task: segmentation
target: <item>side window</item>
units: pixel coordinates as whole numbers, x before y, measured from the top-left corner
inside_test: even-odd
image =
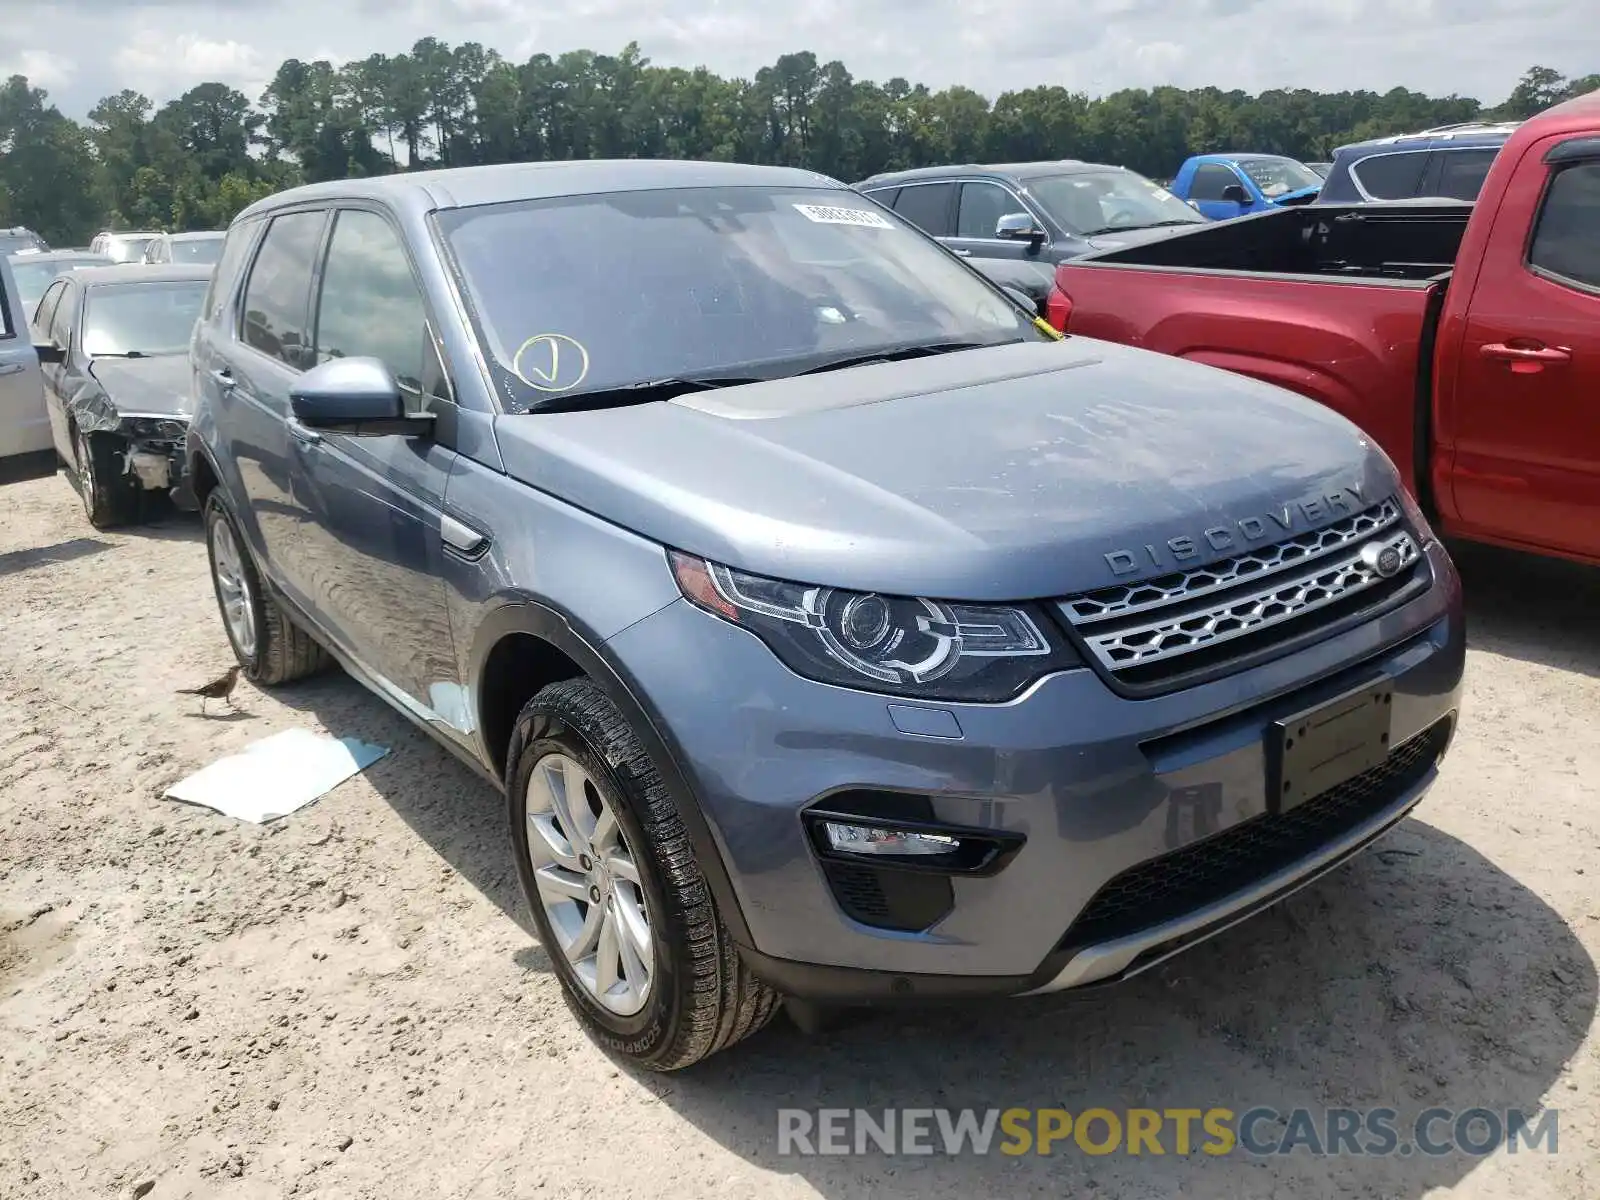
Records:
[[[1234,172],[1223,164],[1207,163],[1198,167],[1191,185],[1189,198],[1198,201],[1222,201],[1225,188],[1240,182]]]
[[[1379,200],[1404,199],[1415,197],[1418,193],[1427,156],[1425,151],[1382,154],[1368,157],[1352,165],[1351,173],[1369,197]]]
[[[205,300],[202,319],[210,321],[224,300],[233,290],[245,260],[252,246],[260,224],[258,218],[237,223],[227,232],[222,254],[212,276]]]
[[[1476,199],[1497,153],[1494,148],[1438,152],[1439,164],[1438,184],[1429,190],[1441,197],[1469,201]]]
[[[32,325],[42,337],[48,337],[56,307],[60,300],[66,286],[65,282],[58,279],[49,286],[32,316]]]
[[[322,276],[315,340],[316,362],[338,357],[376,356],[390,368],[414,410],[423,406],[425,396],[448,398],[427,323],[425,304],[400,236],[384,218],[370,211],[349,209],[338,212]]]
[[[952,183],[936,183],[903,187],[895,203],[896,213],[933,236],[946,237],[950,235],[949,208],[956,184]]]
[[[967,183],[962,185],[958,208],[957,237],[995,240],[997,224],[1001,217],[1026,209],[1003,188],[993,183]]]
[[[295,368],[305,369],[309,358],[306,332],[311,275],[326,216],[324,211],[306,211],[278,217],[269,226],[256,257],[244,292],[242,338],[248,345]]]
[[[901,189],[896,187],[889,188],[863,189],[863,194],[880,204],[893,210]]]
[[[1551,181],[1540,211],[1528,261],[1536,268],[1582,287],[1600,290],[1600,163],[1588,162],[1564,167]]]
[[[78,290],[75,285],[68,281],[63,283],[57,306],[51,315],[49,330],[49,338],[60,347],[70,349],[73,316],[77,303]]]

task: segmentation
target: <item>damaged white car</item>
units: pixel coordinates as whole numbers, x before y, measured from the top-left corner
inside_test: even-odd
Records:
[[[189,338],[202,309],[211,274],[209,265],[88,267],[57,278],[42,297],[34,316],[33,339],[42,366],[47,407],[55,450],[75,472],[88,520],[98,530],[149,518],[174,501],[184,504],[184,447],[190,411]]]

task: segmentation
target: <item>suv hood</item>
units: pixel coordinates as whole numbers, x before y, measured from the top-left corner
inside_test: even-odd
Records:
[[[674,400],[601,411],[500,416],[495,429],[509,475],[656,542],[770,577],[870,591],[971,600],[1021,600],[1065,595],[1174,569],[1169,539],[1191,538],[1202,550],[1182,565],[1197,565],[1324,524],[1395,493],[1398,479],[1385,456],[1345,419],[1289,392],[1219,370],[1078,336],[1059,342],[1018,344],[702,392]],[[1130,555],[1144,569],[1117,576],[1109,556]]]

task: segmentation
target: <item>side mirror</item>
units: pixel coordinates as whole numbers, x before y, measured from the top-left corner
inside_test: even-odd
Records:
[[[1024,212],[1003,215],[996,224],[995,238],[1002,240],[1019,240],[1028,241],[1034,250],[1042,246],[1046,238],[1045,231],[1039,227],[1031,214]]]
[[[369,357],[336,358],[306,371],[290,390],[291,407],[296,420],[308,429],[362,436],[397,434],[416,436],[431,432],[433,415],[406,415],[399,386],[390,370],[381,360]]]
[[[1241,184],[1235,183],[1224,186],[1220,197],[1224,201],[1236,203],[1242,208],[1249,205],[1250,201],[1249,195]]]
[[[64,363],[66,356],[66,350],[53,342],[44,342],[34,341],[33,346],[39,362],[43,365],[56,365]]]

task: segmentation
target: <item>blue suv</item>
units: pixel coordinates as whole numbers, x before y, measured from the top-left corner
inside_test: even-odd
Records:
[[[1163,356],[1060,335],[897,213],[806,170],[633,161],[516,164],[314,184],[255,203],[232,223],[190,349],[196,404],[187,445],[222,623],[247,678],[272,687],[337,662],[506,793],[510,842],[540,940],[574,1012],[601,1044],[654,1070],[684,1067],[760,1028],[784,1000],[803,1025],[838,1006],[1049,991],[1130,976],[1245,918],[1345,861],[1403,819],[1430,785],[1454,729],[1463,665],[1462,597],[1453,565],[1382,452],[1339,415],[1263,383]]]

